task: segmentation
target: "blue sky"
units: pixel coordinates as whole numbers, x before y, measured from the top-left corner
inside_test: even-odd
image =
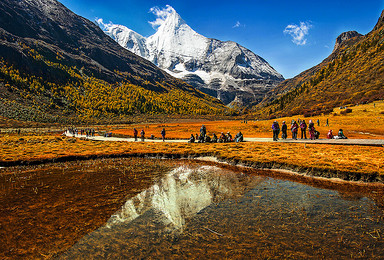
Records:
[[[310,1],[266,0],[242,0],[232,1],[220,0],[206,1],[198,0],[193,1],[185,0],[157,0],[58,0],[79,15],[93,21],[97,18],[102,18],[106,23],[111,22],[124,25],[142,35],[146,37],[152,35],[155,31],[149,23],[157,18],[149,10],[154,7],[164,8],[167,4],[173,7],[193,30],[207,37],[237,42],[265,59],[279,72],[286,78],[290,78],[311,67],[318,64],[332,52],[336,37],[341,33],[346,31],[355,30],[364,35],[372,30],[384,8],[384,0],[371,0],[367,1],[357,0],[342,1],[336,0]]]

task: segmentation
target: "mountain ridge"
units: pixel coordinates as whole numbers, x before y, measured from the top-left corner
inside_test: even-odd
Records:
[[[56,122],[81,121],[118,118],[140,113],[157,114],[224,114],[227,110],[222,103],[199,91],[182,81],[173,77],[145,59],[123,48],[103,32],[95,23],[75,14],[56,0],[2,0],[0,4],[0,82],[1,116],[17,119]]]
[[[184,80],[202,91],[218,98],[228,104],[237,99],[243,103],[262,99],[267,90],[273,88],[276,84],[284,79],[282,75],[272,68],[265,60],[239,44],[231,41],[222,41],[202,36],[193,30],[172,7],[168,6],[169,14],[154,34],[146,38],[138,34],[131,34],[132,30],[122,25],[106,24],[99,21],[101,28],[122,46],[149,60],[173,76]],[[126,28],[117,32],[115,27]],[[139,43],[138,38],[147,40]],[[138,51],[146,48],[147,51]]]

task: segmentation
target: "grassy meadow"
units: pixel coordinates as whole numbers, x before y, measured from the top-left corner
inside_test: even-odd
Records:
[[[255,142],[235,143],[218,143],[214,144],[208,143],[177,143],[167,142],[163,143],[143,142],[112,142],[92,141],[58,136],[46,135],[37,136],[33,135],[21,137],[17,135],[6,135],[0,137],[0,162],[4,165],[8,163],[49,160],[67,157],[90,157],[95,155],[101,157],[115,155],[137,156],[141,154],[162,155],[172,155],[176,157],[212,155],[227,160],[237,162],[245,162],[253,164],[264,164],[269,167],[278,166],[286,166],[326,171],[335,171],[365,174],[373,174],[384,175],[384,151],[382,147],[349,146],[287,143],[259,143]]]
[[[296,120],[303,119],[308,123],[309,119],[313,120],[316,128],[320,133],[320,138],[326,138],[326,135],[331,128],[336,135],[339,129],[343,129],[345,134],[348,138],[365,139],[384,139],[384,101],[378,101],[378,102],[349,107],[353,112],[344,114],[346,109],[335,108],[333,114],[317,116],[312,118],[306,118],[301,115],[276,119],[281,125],[284,120],[289,125],[292,119]],[[138,124],[110,126],[104,129],[112,132],[116,135],[133,137],[133,127],[139,131],[144,128],[147,138],[152,134],[159,139],[162,128],[166,128],[166,138],[175,139],[188,139],[192,133],[197,134],[202,124],[206,126],[208,135],[230,132],[233,136],[240,131],[247,137],[272,137],[272,132],[271,128],[273,120],[265,120],[259,121],[252,119],[248,119],[246,124],[243,120],[236,120],[204,121],[200,120],[196,121],[191,120],[187,122],[183,121],[171,123],[149,124]],[[325,126],[327,118],[329,122],[329,126]],[[317,118],[320,122],[320,126],[317,126]],[[288,130],[288,137],[292,137],[291,136]]]
[[[209,155],[233,162],[241,162],[260,167],[292,169],[303,169],[308,172],[315,171],[351,173],[359,175],[384,175],[384,149],[380,147],[375,147],[287,143],[260,143],[256,142],[203,144],[176,143],[168,142],[162,143],[140,142],[105,142],[65,137],[58,134],[22,134],[7,134],[3,132],[0,136],[0,165],[15,165],[27,162],[35,162],[52,161],[62,158],[63,160],[89,157],[120,156],[138,156],[146,154],[180,157],[191,157]],[[238,131],[242,131],[245,137],[271,137],[271,125],[273,120],[260,121],[250,120],[246,123],[242,120],[224,121],[197,121],[189,120],[188,122],[107,126],[104,130],[112,131],[115,135],[132,136],[132,130],[134,126],[139,130],[145,129],[147,138],[152,134],[159,138],[162,127],[166,128],[168,138],[188,138],[191,133],[198,133],[202,124],[206,125],[208,134],[224,132],[231,132],[234,136]],[[351,107],[352,112],[343,114],[344,109],[336,108],[332,114],[313,118],[314,121],[320,119],[320,127],[316,127],[321,133],[320,138],[324,138],[329,129],[334,129],[335,133],[340,128],[344,129],[345,135],[350,138],[371,138],[384,139],[384,101]],[[280,118],[279,122],[285,121],[290,122],[292,118]],[[308,122],[309,118],[295,116],[294,119],[303,118]],[[325,122],[328,117],[330,127],[325,126]]]

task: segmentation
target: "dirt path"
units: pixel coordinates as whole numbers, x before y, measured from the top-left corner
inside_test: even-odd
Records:
[[[300,139],[296,140],[290,139],[281,139],[276,142],[291,143],[298,143],[321,144],[344,145],[354,145],[371,146],[375,146],[384,147],[384,139],[319,139],[315,140],[305,139]],[[118,141],[135,142],[134,138],[105,137],[101,136],[96,136],[92,137],[87,137],[91,140],[102,141]],[[243,138],[247,142],[274,142],[272,138]],[[169,139],[164,142],[169,142],[182,143],[189,142],[185,139]],[[147,138],[144,142],[162,142],[162,140],[156,139],[152,140]],[[80,138],[88,138],[84,135],[75,135],[75,137]],[[66,132],[65,134],[69,137],[73,137],[73,135]],[[138,142],[141,140],[139,137]]]

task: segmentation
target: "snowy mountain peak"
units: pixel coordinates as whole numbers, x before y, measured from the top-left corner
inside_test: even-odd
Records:
[[[146,38],[123,25],[118,25],[111,23],[105,24],[102,19],[95,20],[104,32],[119,43],[120,45],[134,53],[142,57],[146,57],[148,54],[148,50],[146,46]]]
[[[170,10],[169,14],[162,25],[158,28],[160,29],[158,30],[169,29],[177,30],[181,25],[186,24],[185,22],[177,12],[171,7],[168,9]]]
[[[246,103],[262,99],[262,95],[269,89],[275,86],[285,78],[275,70],[263,59],[251,51],[236,43],[231,41],[224,42],[219,40],[204,37],[193,30],[170,5],[162,9],[155,7],[150,10],[156,17],[155,21],[149,22],[153,28],[157,28],[155,34],[146,38],[121,25],[107,24],[98,21],[102,29],[122,46],[135,53],[149,60],[175,77],[181,78],[190,84],[203,91],[222,100],[226,104],[236,100]]]

